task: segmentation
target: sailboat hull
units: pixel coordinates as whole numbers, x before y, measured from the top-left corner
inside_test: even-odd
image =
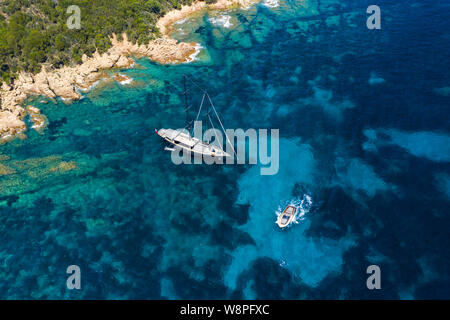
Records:
[[[159,130],[155,130],[156,134],[157,134],[176,148],[180,148],[185,150],[190,153],[198,155],[204,155],[219,158],[229,157],[231,155],[217,147],[207,143],[194,137],[192,137],[188,134],[180,130],[166,129],[161,129]]]

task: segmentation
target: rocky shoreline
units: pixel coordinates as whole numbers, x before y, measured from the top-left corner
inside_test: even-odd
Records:
[[[198,52],[199,44],[180,42],[169,37],[172,24],[202,10],[225,10],[234,6],[247,7],[259,0],[219,0],[215,3],[209,5],[204,2],[196,2],[189,6],[184,6],[179,10],[173,10],[169,12],[157,22],[157,26],[162,33],[162,37],[152,41],[147,45],[132,44],[124,34],[120,42],[115,35],[111,40],[113,46],[105,53],[101,55],[96,53],[91,57],[83,56],[81,64],[73,67],[69,66],[53,70],[44,64],[40,73],[35,74],[21,72],[12,85],[3,84],[0,90],[1,107],[0,112],[0,144],[17,138],[26,139],[24,132],[28,129],[23,119],[28,115],[33,119],[44,119],[45,115],[40,114],[39,109],[24,108],[22,104],[29,96],[40,95],[52,98],[59,97],[70,100],[77,100],[82,97],[78,90],[85,92],[90,90],[91,86],[105,76],[104,70],[115,68],[122,69],[133,67],[135,61],[129,56],[146,57],[162,64],[175,64],[187,62]],[[33,129],[42,130],[42,125],[35,125]]]

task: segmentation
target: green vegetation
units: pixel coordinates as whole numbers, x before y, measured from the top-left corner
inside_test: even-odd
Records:
[[[9,83],[13,80],[18,71],[23,70],[35,73],[40,71],[42,63],[47,63],[55,68],[74,63],[80,63],[83,54],[90,56],[97,50],[102,53],[108,50],[111,45],[109,37],[114,33],[120,36],[123,32],[127,33],[129,39],[140,44],[147,43],[159,35],[154,23],[166,12],[174,8],[180,8],[182,4],[190,4],[193,0],[42,0],[0,0],[0,80]],[[66,23],[71,14],[67,13],[67,8],[72,5],[77,5],[81,10],[81,30],[70,30]]]

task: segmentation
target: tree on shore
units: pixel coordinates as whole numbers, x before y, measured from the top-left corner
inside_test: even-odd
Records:
[[[96,51],[102,53],[107,51],[111,46],[110,38],[113,34],[120,35],[126,32],[132,42],[141,44],[146,43],[160,35],[156,25],[157,20],[168,11],[186,4],[191,4],[193,0],[97,0],[93,1],[83,0],[1,0],[0,5],[0,47],[0,82],[10,83],[18,72],[22,70],[35,73],[39,72],[43,63],[58,68],[67,65],[81,63],[83,55],[91,56]],[[69,16],[67,9],[71,4],[79,7],[81,11],[81,30],[69,29],[66,23]]]

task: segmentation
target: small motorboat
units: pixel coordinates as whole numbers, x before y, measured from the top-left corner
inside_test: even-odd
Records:
[[[289,205],[284,209],[284,210],[278,217],[276,222],[277,224],[280,228],[284,228],[286,227],[293,222],[297,208],[295,206]]]

